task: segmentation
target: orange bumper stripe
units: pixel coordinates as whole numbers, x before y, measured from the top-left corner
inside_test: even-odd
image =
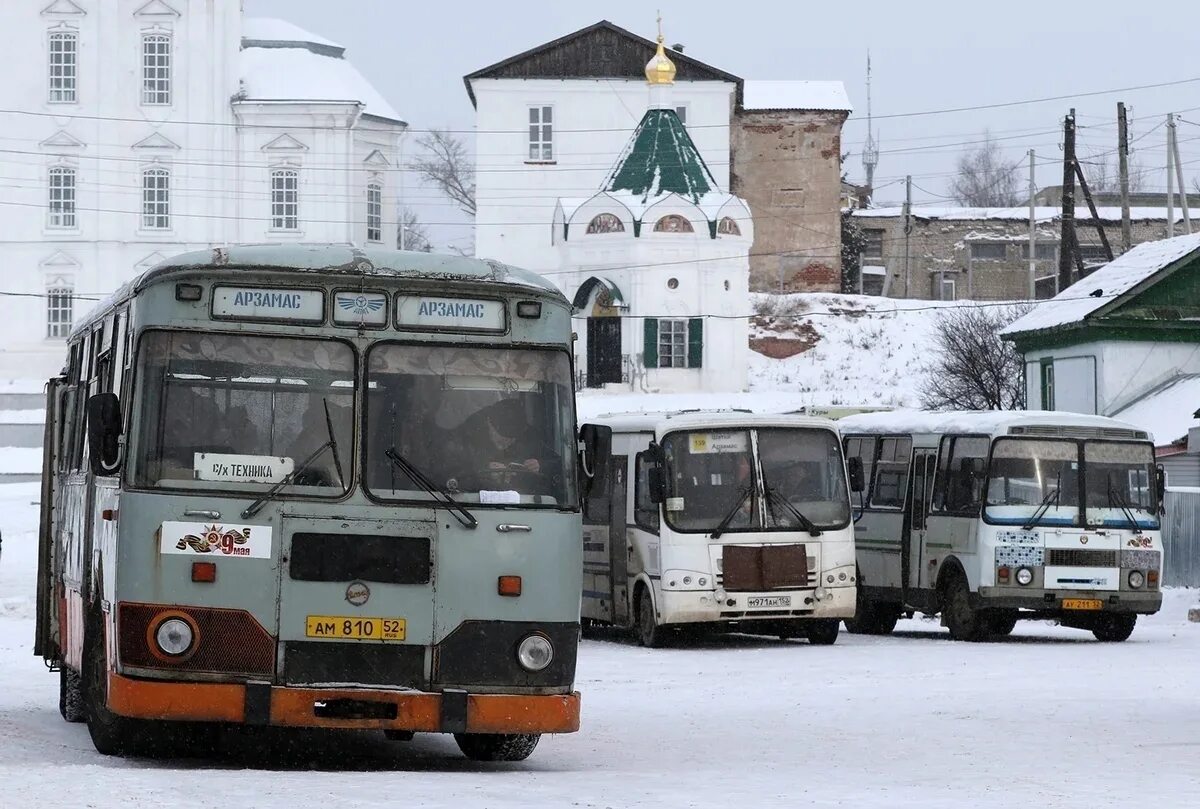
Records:
[[[406,692],[365,689],[319,689],[271,687],[270,724],[278,726],[409,730],[423,732],[440,732],[441,695],[436,693]],[[239,684],[187,683],[133,679],[109,673],[109,708],[117,714],[144,719],[241,723],[245,721],[245,687]],[[579,730],[580,695],[574,692],[569,695],[469,695],[466,731],[480,733],[569,733]],[[314,702],[339,699],[395,704],[397,711],[396,719],[357,719],[318,717],[314,711]]]

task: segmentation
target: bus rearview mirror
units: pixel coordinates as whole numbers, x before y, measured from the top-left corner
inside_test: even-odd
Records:
[[[99,393],[89,398],[87,404],[87,433],[91,468],[94,475],[101,476],[113,475],[118,469],[120,462],[120,440],[122,425],[121,409],[118,397],[113,393]]]
[[[651,503],[660,504],[665,501],[665,483],[662,469],[659,465],[647,469],[647,481]]]
[[[863,492],[865,488],[864,468],[863,463],[861,458],[857,456],[852,456],[847,459],[848,469],[849,483],[851,491],[857,493]]]
[[[580,429],[581,468],[585,477],[589,479],[593,479],[600,475],[608,462],[611,452],[612,431],[610,427],[590,423],[583,425]]]

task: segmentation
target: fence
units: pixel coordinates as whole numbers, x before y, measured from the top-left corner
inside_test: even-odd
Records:
[[[1200,587],[1200,514],[1200,488],[1168,488],[1165,499],[1166,514],[1164,519],[1162,537],[1164,549],[1163,570],[1163,585],[1170,586]]]

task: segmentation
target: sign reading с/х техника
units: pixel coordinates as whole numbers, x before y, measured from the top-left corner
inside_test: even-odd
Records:
[[[420,296],[398,296],[397,301],[397,322],[400,327],[411,327],[429,329],[503,331],[505,327],[505,311],[503,302],[494,300],[443,298]]]
[[[253,320],[282,320],[320,323],[324,318],[324,294],[322,290],[299,289],[279,289],[218,286],[214,288],[212,310],[214,317]]]

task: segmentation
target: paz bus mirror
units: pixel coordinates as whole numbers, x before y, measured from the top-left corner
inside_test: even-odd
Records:
[[[864,468],[861,457],[856,456],[852,456],[847,459],[848,469],[849,483],[851,491],[857,493],[863,492],[865,488],[864,472]]]
[[[122,423],[121,409],[118,397],[113,393],[100,393],[89,398],[87,404],[87,431],[91,468],[94,475],[101,476],[112,475],[118,470],[120,463],[120,439]]]
[[[579,433],[579,477],[581,488],[585,493],[598,486],[604,487],[605,482],[605,473],[610,463],[612,431],[610,427],[588,423],[581,426]]]

